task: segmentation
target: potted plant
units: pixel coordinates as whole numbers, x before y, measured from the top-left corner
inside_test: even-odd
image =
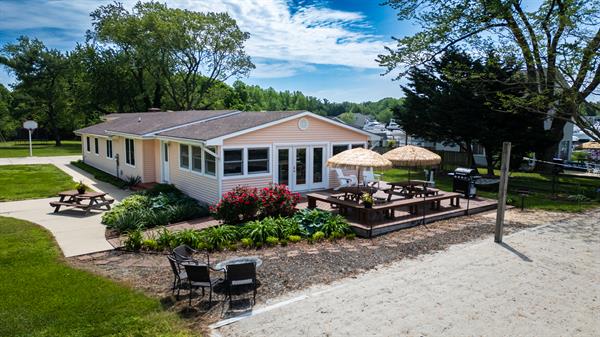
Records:
[[[362,193],[361,199],[365,208],[372,208],[374,200],[372,195],[368,193],[364,193],[363,195]]]
[[[86,187],[83,182],[84,181],[79,181],[79,182],[76,187],[77,190],[79,194],[81,194],[85,193],[86,189]]]

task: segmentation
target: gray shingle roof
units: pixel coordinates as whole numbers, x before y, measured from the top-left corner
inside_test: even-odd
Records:
[[[306,111],[270,111],[268,112],[240,112],[236,114],[214,119],[207,121],[159,133],[157,135],[162,136],[198,140],[207,140],[219,137],[265,124],[289,117]]]
[[[142,135],[178,126],[224,115],[236,111],[234,110],[192,110],[188,111],[175,111],[159,112],[110,114],[108,121],[77,130],[76,133],[84,134],[103,135],[108,135],[107,131],[121,133],[136,135]]]

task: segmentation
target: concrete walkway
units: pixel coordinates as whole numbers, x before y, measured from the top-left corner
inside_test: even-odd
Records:
[[[66,210],[55,214],[49,205],[50,201],[57,200],[57,198],[48,198],[46,199],[39,199],[5,202],[0,202],[0,215],[13,217],[33,222],[46,228],[53,234],[64,255],[68,257],[113,249],[113,246],[105,239],[105,226],[101,224],[102,212],[93,211],[87,216],[80,210]],[[129,195],[130,191],[122,190],[110,184],[95,180],[92,175],[71,165],[71,161],[81,159],[81,156],[61,156],[57,157],[0,158],[0,165],[33,164],[52,164],[72,176],[74,181],[81,181],[95,190],[107,193],[110,197],[119,201]]]
[[[254,315],[213,331],[213,335],[232,336],[596,336],[600,334],[600,209],[587,214],[577,215],[558,223],[519,232],[505,238],[505,245],[494,244],[491,237],[479,242],[455,246],[447,251],[412,260],[406,260],[327,286],[318,287],[275,300],[270,305],[254,308]]]

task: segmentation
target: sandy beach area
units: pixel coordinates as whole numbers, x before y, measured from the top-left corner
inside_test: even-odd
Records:
[[[600,336],[600,226],[600,209],[581,216],[575,215],[551,224],[521,231],[505,237],[505,245],[495,244],[492,238],[454,246],[445,251],[412,259],[406,259],[352,278],[347,278],[326,286],[319,286],[271,300],[266,304],[255,307],[252,316],[212,330],[214,336],[514,336]]]

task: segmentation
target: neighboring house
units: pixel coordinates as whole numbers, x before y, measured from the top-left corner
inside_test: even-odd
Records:
[[[192,197],[207,203],[214,203],[226,192],[239,185],[247,185],[260,188],[273,183],[287,184],[293,191],[305,191],[338,186],[334,171],[326,167],[327,158],[351,147],[366,146],[370,140],[377,140],[377,136],[367,132],[307,111],[259,112],[245,112],[230,110],[207,110],[202,111],[155,112],[107,115],[104,122],[78,130],[74,133],[82,137],[83,161],[90,165],[121,178],[139,176],[143,182],[158,182],[171,183]]]

